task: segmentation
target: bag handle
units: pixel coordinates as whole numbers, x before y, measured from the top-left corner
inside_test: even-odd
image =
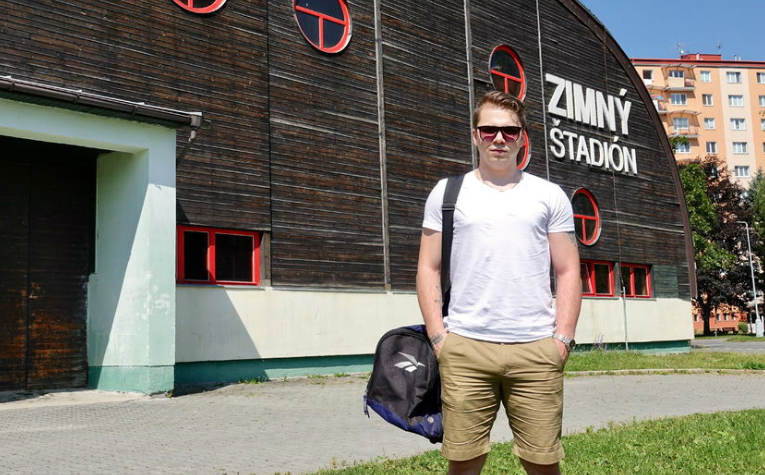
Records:
[[[442,237],[441,260],[441,273],[442,305],[442,316],[447,316],[450,298],[451,283],[450,270],[450,262],[453,236],[454,214],[456,204],[464,177],[464,175],[448,177],[442,205]]]

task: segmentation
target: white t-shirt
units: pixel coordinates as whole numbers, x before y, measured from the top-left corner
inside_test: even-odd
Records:
[[[573,215],[570,202],[560,187],[541,178],[525,173],[515,187],[501,192],[485,184],[472,171],[466,174],[456,205],[454,217],[454,232],[450,271],[452,282],[449,310],[445,323],[447,330],[469,338],[498,342],[524,342],[537,340],[552,335],[555,327],[555,316],[550,285],[550,253],[547,234],[574,231]],[[442,205],[446,182],[445,178],[435,186],[426,203],[423,227],[442,232]]]

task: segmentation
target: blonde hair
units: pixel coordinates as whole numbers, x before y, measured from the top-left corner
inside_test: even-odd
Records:
[[[490,91],[481,98],[477,105],[473,115],[473,125],[477,126],[480,113],[484,106],[488,105],[497,107],[501,109],[515,112],[520,122],[522,128],[526,129],[526,109],[522,102],[516,97],[507,93],[499,91]]]

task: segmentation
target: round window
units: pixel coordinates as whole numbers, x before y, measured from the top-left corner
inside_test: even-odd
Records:
[[[527,168],[530,161],[531,153],[531,146],[528,135],[527,130],[523,130],[522,136],[524,141],[524,145],[519,151],[517,156],[518,158],[518,162],[517,166],[519,170],[524,170]]]
[[[294,6],[295,18],[304,37],[314,48],[326,53],[337,53],[345,49],[351,39],[351,21],[347,5],[345,0],[294,0]]]
[[[508,46],[504,45],[500,45],[493,49],[490,59],[489,70],[492,82],[496,90],[505,92],[513,95],[522,100],[525,98],[526,88],[525,74],[520,60],[517,54]]]
[[[579,189],[574,192],[572,200],[575,228],[575,232],[580,242],[585,245],[593,245],[598,240],[601,230],[601,223],[598,206],[594,197],[587,189]]]
[[[226,2],[226,0],[174,0],[175,3],[182,8],[190,12],[200,14],[205,14],[214,12],[220,9]]]

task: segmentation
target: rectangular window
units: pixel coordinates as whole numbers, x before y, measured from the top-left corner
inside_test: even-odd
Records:
[[[745,178],[750,176],[749,171],[749,166],[735,166],[734,170],[736,178]]]
[[[678,78],[685,78],[684,71],[680,70],[672,70],[670,71],[669,72],[669,77]]]
[[[256,285],[260,283],[260,237],[258,232],[228,230],[186,226],[177,226],[177,266],[177,283]]]
[[[677,143],[675,149],[675,153],[689,153],[691,152],[689,143]]]
[[[757,83],[760,84],[765,84],[765,72],[758,72],[757,75]]]
[[[709,71],[701,71],[700,74],[700,81],[708,83],[711,82],[711,72]]]
[[[673,118],[673,125],[676,130],[687,130],[689,127],[689,119],[687,118]]]
[[[716,128],[715,123],[715,119],[713,118],[705,118],[704,121],[704,128],[708,130],[713,130]]]
[[[758,97],[759,107],[765,107],[765,95],[759,95]]]
[[[747,154],[748,152],[747,142],[733,142],[733,150],[734,154]]]
[[[741,73],[739,72],[727,72],[726,75],[727,83],[733,84],[737,84],[741,83]]]
[[[765,119],[760,119],[761,121],[761,130],[765,130]]]
[[[743,95],[730,95],[728,96],[729,102],[729,106],[739,107],[743,107],[744,105]]]
[[[583,296],[614,297],[613,278],[613,264],[608,262],[580,260],[580,264]]]
[[[746,128],[745,123],[745,119],[741,118],[732,118],[731,120],[730,118],[731,128],[733,130],[745,130]]]
[[[714,104],[713,95],[711,94],[703,94],[702,97],[702,102],[704,106],[713,106]]]
[[[651,298],[650,267],[646,265],[632,264],[620,264],[621,272],[622,282],[625,298]]]
[[[670,95],[671,103],[673,105],[687,105],[687,95],[685,94],[680,94],[674,93]]]
[[[647,69],[645,70],[643,70],[642,75],[643,79],[650,80],[654,79],[653,78],[653,70]]]
[[[706,153],[711,154],[716,154],[718,153],[717,148],[717,143],[713,141],[711,142],[706,142]]]

